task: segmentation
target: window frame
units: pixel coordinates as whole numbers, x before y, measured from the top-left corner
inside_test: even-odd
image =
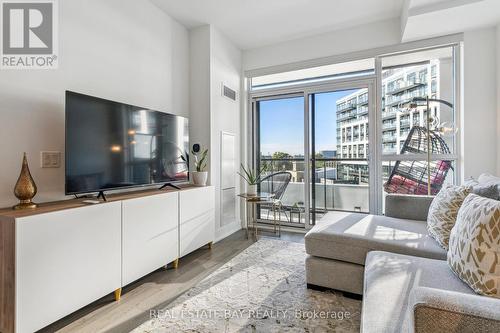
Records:
[[[452,59],[453,63],[453,97],[455,124],[456,128],[461,129],[462,108],[461,97],[462,74],[461,57],[463,46],[463,34],[434,38],[433,39],[401,44],[395,46],[347,54],[300,63],[283,65],[249,71],[245,72],[247,90],[247,106],[250,111],[247,118],[249,128],[253,136],[250,150],[247,156],[255,168],[257,164],[257,146],[255,146],[256,132],[254,115],[255,99],[274,99],[282,95],[304,94],[305,108],[309,108],[308,99],[311,89],[315,92],[326,91],[332,87],[347,85],[354,82],[360,82],[374,80],[374,100],[370,103],[375,103],[373,109],[376,115],[374,121],[370,125],[370,132],[375,131],[375,139],[370,144],[367,150],[368,158],[374,161],[376,179],[373,182],[375,196],[374,200],[375,206],[371,213],[383,214],[383,162],[395,162],[399,160],[427,160],[427,154],[402,155],[398,154],[382,154],[382,137],[383,115],[382,92],[383,88],[382,79],[382,59],[386,57],[448,47],[452,47],[453,51]],[[284,87],[276,87],[265,89],[252,90],[251,77],[318,66],[351,61],[374,57],[375,69],[374,74],[370,74],[349,78],[334,79],[327,81],[307,83]],[[431,155],[432,160],[446,159],[453,161],[455,169],[453,175],[453,182],[458,184],[463,177],[461,152],[462,140],[461,130],[454,135],[454,154]],[[308,149],[305,153],[305,160],[309,161],[309,154]],[[308,128],[305,134],[306,140],[309,140]],[[306,195],[305,204],[309,206],[309,200]],[[309,128],[308,119],[305,119],[305,126]],[[426,75],[433,77],[432,73],[427,71]],[[308,172],[305,181],[310,182]]]

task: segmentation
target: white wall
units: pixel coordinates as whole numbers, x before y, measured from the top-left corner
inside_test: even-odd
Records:
[[[236,135],[236,147],[240,146],[240,112],[241,106],[240,101],[241,65],[241,51],[231,43],[228,39],[212,26],[206,25],[190,30],[190,43],[191,51],[190,62],[191,66],[190,83],[190,108],[191,142],[200,144],[209,148],[209,183],[215,187],[216,221],[215,240],[219,240],[240,229],[241,223],[239,216],[239,205],[236,205],[236,219],[231,223],[221,225],[221,181],[220,177],[221,167],[221,132],[228,132]],[[221,86],[223,82],[231,88],[237,91],[238,101],[232,101],[221,95]],[[240,164],[240,152],[236,151],[236,165]],[[239,193],[239,183],[235,192]]]
[[[63,198],[64,188],[64,168],[54,169],[41,169],[39,159],[40,150],[64,151],[64,90],[72,90],[123,102],[186,116],[188,115],[189,91],[188,81],[189,63],[189,42],[187,30],[147,0],[77,0],[71,1],[59,1],[59,70],[0,71],[0,123],[2,127],[0,134],[0,207],[15,204],[16,198],[11,194],[20,170],[22,154],[25,150],[28,154],[31,171],[38,186],[39,193],[34,200],[38,202]]]
[[[250,70],[308,60],[342,54],[396,44],[400,42],[400,19],[392,19],[354,27],[343,30],[339,30],[310,37],[293,40],[273,45],[255,49],[247,50],[243,52],[243,70]]]
[[[211,144],[210,129],[210,118],[211,84],[210,69],[211,57],[210,34],[210,26],[206,25],[189,31],[190,45],[190,102],[189,107],[190,137],[191,145],[197,143],[201,145],[202,149],[209,148]],[[194,170],[194,163],[190,163],[191,170]],[[211,156],[209,154],[208,161],[208,165],[210,165]],[[211,177],[208,182],[211,183]]]
[[[241,225],[239,210],[239,205],[236,205],[235,220],[222,226],[221,209],[221,133],[226,132],[234,134],[236,138],[235,146],[236,148],[236,166],[238,167],[240,163],[240,153],[238,148],[240,141],[240,106],[239,99],[241,95],[240,90],[242,58],[241,51],[236,47],[223,35],[215,28],[211,26],[211,148],[212,154],[211,169],[212,184],[215,185],[216,193],[216,220],[219,224],[216,233],[216,239],[221,239],[240,229]],[[237,92],[237,100],[233,101],[221,95],[221,88],[222,82]],[[239,182],[236,182],[236,194],[239,194]],[[238,177],[235,173],[235,178]]]
[[[484,172],[495,174],[497,170],[498,153],[497,118],[497,48],[496,44],[497,40],[496,29],[492,27],[484,29],[469,31],[464,33],[464,87],[463,106],[464,112],[462,120],[463,146],[463,162],[465,179],[472,177],[477,177]]]

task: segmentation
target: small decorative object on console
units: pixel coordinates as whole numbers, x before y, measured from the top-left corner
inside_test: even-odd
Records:
[[[208,153],[208,149],[203,150],[203,151],[200,155],[199,151],[201,151],[199,149],[197,153],[193,148],[192,153],[195,159],[195,163],[196,171],[192,173],[192,177],[194,185],[204,186],[206,185],[208,176],[208,172],[204,171],[207,165],[206,161]]]
[[[12,208],[16,210],[25,209],[34,209],[38,205],[32,202],[33,197],[37,194],[37,188],[35,183],[30,173],[26,153],[24,153],[23,158],[21,171],[18,179],[15,186],[14,191],[15,195],[21,202]]]

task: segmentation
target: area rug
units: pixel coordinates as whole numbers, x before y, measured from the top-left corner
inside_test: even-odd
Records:
[[[150,309],[150,319],[132,332],[199,332],[203,333],[238,332],[359,332],[361,301],[343,297],[341,293],[329,291],[315,291],[306,288],[304,260],[306,256],[303,244],[271,239],[262,238],[226,263],[163,309]]]

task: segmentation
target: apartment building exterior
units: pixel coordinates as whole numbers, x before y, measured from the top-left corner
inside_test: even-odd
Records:
[[[423,64],[384,70],[382,84],[382,154],[395,154],[399,152],[405,141],[413,125],[425,126],[425,111],[421,108],[405,112],[399,108],[401,103],[414,97],[423,97],[428,96],[432,98],[440,97],[440,90],[446,89],[440,80],[441,60],[437,59]],[[361,89],[336,101],[337,113],[337,156],[343,159],[354,159],[337,165],[339,180],[343,180],[358,183],[364,183],[368,181],[367,161],[354,161],[366,159],[369,149],[368,93],[367,89]],[[439,117],[439,107],[432,111]]]

